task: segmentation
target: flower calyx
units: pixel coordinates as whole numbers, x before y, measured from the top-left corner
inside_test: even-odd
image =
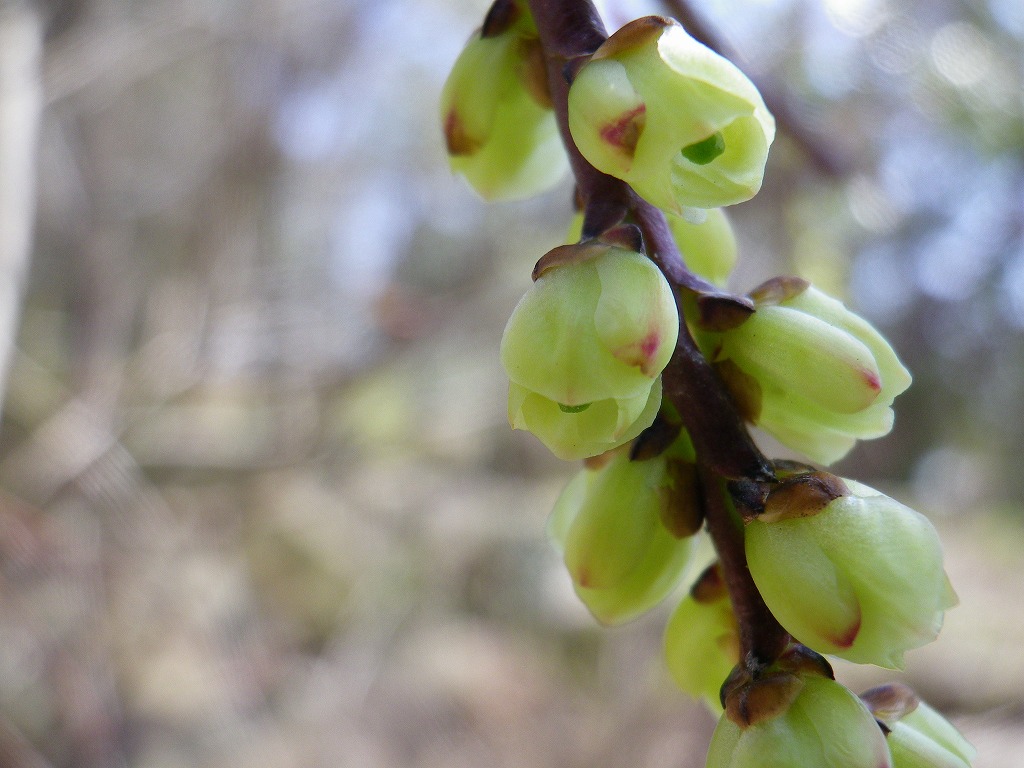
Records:
[[[758,517],[761,521],[770,523],[779,521],[813,516],[823,511],[834,500],[851,493],[842,479],[827,472],[815,470],[790,475],[771,487],[764,501],[763,511]]]
[[[745,728],[776,717],[785,712],[799,694],[808,675],[834,680],[834,674],[831,666],[824,657],[797,643],[791,643],[779,658],[770,665],[738,665],[723,684],[720,693],[726,716],[739,727]]]
[[[642,234],[639,228],[630,224],[624,224],[612,228],[595,238],[584,239],[579,242],[556,246],[541,257],[535,265],[531,275],[534,281],[550,269],[567,264],[576,264],[599,257],[607,252],[609,248],[619,248],[624,250],[642,254],[646,252]]]

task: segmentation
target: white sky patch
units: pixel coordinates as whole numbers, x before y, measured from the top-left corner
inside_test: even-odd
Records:
[[[1001,300],[999,307],[1006,321],[1013,327],[1024,330],[1024,244],[1007,266],[1002,276],[1000,287]]]
[[[864,37],[878,29],[889,17],[887,0],[824,0],[824,6],[831,22],[838,30],[854,37]]]
[[[993,65],[993,53],[990,42],[971,24],[964,22],[952,22],[940,28],[932,38],[930,49],[932,64],[939,75],[958,88],[966,88],[977,84],[991,72]]]

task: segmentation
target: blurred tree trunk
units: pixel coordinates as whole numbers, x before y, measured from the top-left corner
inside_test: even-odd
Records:
[[[1,408],[20,315],[22,289],[31,251],[36,199],[36,151],[40,116],[42,107],[41,60],[43,26],[42,17],[33,3],[16,0],[0,0],[0,404]]]

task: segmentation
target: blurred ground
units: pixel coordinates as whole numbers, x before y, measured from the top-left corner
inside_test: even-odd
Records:
[[[36,222],[17,308],[0,445],[0,765],[86,768],[472,766],[700,766],[714,720],[673,688],[660,662],[660,634],[668,607],[624,629],[599,630],[579,605],[542,533],[547,512],[573,467],[550,458],[531,438],[508,430],[496,343],[534,263],[565,231],[570,188],[528,203],[484,207],[446,169],[433,105],[447,69],[485,7],[477,2],[66,0],[0,4],[0,31],[32,37],[0,81],[42,84],[4,105],[36,147],[36,175],[6,202]],[[752,2],[744,15],[717,1],[705,8],[758,75],[788,96],[797,126],[842,161],[836,170],[816,169],[798,140],[781,135],[763,195],[736,210],[743,290],[779,271],[800,271],[847,298],[885,327],[917,376],[890,438],[857,450],[839,469],[880,486],[932,516],[945,540],[949,572],[961,598],[938,642],[910,655],[906,679],[953,718],[980,750],[976,768],[1017,768],[1024,735],[1024,613],[1024,473],[1020,473],[1024,295],[1021,60],[1024,18],[1016,3],[802,2]],[[858,690],[892,677],[844,665],[840,675]],[[17,246],[0,240],[5,275],[18,275]],[[27,171],[0,151],[0,178]],[[631,2],[609,18],[624,20],[650,7]]]

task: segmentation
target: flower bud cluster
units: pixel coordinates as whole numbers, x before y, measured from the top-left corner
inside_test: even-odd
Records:
[[[934,640],[956,597],[945,574],[938,534],[925,517],[870,487],[802,465],[768,462],[749,441],[738,448],[754,461],[717,462],[746,437],[740,425],[744,419],[813,461],[827,465],[845,456],[859,440],[882,437],[893,427],[893,400],[910,386],[910,375],[882,334],[840,302],[797,278],[774,278],[741,298],[723,290],[736,260],[736,242],[724,207],[748,200],[759,190],[776,126],[757,89],[732,63],[695,40],[676,22],[656,15],[636,20],[583,52],[545,51],[525,0],[497,0],[482,28],[458,58],[443,92],[441,117],[452,165],[485,197],[514,198],[538,193],[557,181],[567,164],[550,98],[557,91],[574,167],[594,166],[579,176],[580,213],[570,228],[570,243],[550,250],[535,266],[532,285],[510,315],[499,353],[509,380],[508,417],[513,428],[531,431],[557,458],[586,461],[555,503],[547,529],[580,599],[601,624],[617,625],[647,612],[682,586],[705,517],[720,558],[705,570],[672,613],[663,638],[667,667],[680,688],[721,714],[706,761],[711,768],[968,768],[974,750],[955,729],[907,689],[887,685],[858,697],[836,681],[823,655],[901,669],[905,652]],[[567,61],[568,96],[547,80],[548,67]],[[682,379],[699,346],[700,359],[696,385]],[[583,189],[593,168],[602,181]],[[717,419],[697,413],[707,401]],[[686,266],[673,263],[672,240]],[[608,182],[607,200],[594,199]]]

